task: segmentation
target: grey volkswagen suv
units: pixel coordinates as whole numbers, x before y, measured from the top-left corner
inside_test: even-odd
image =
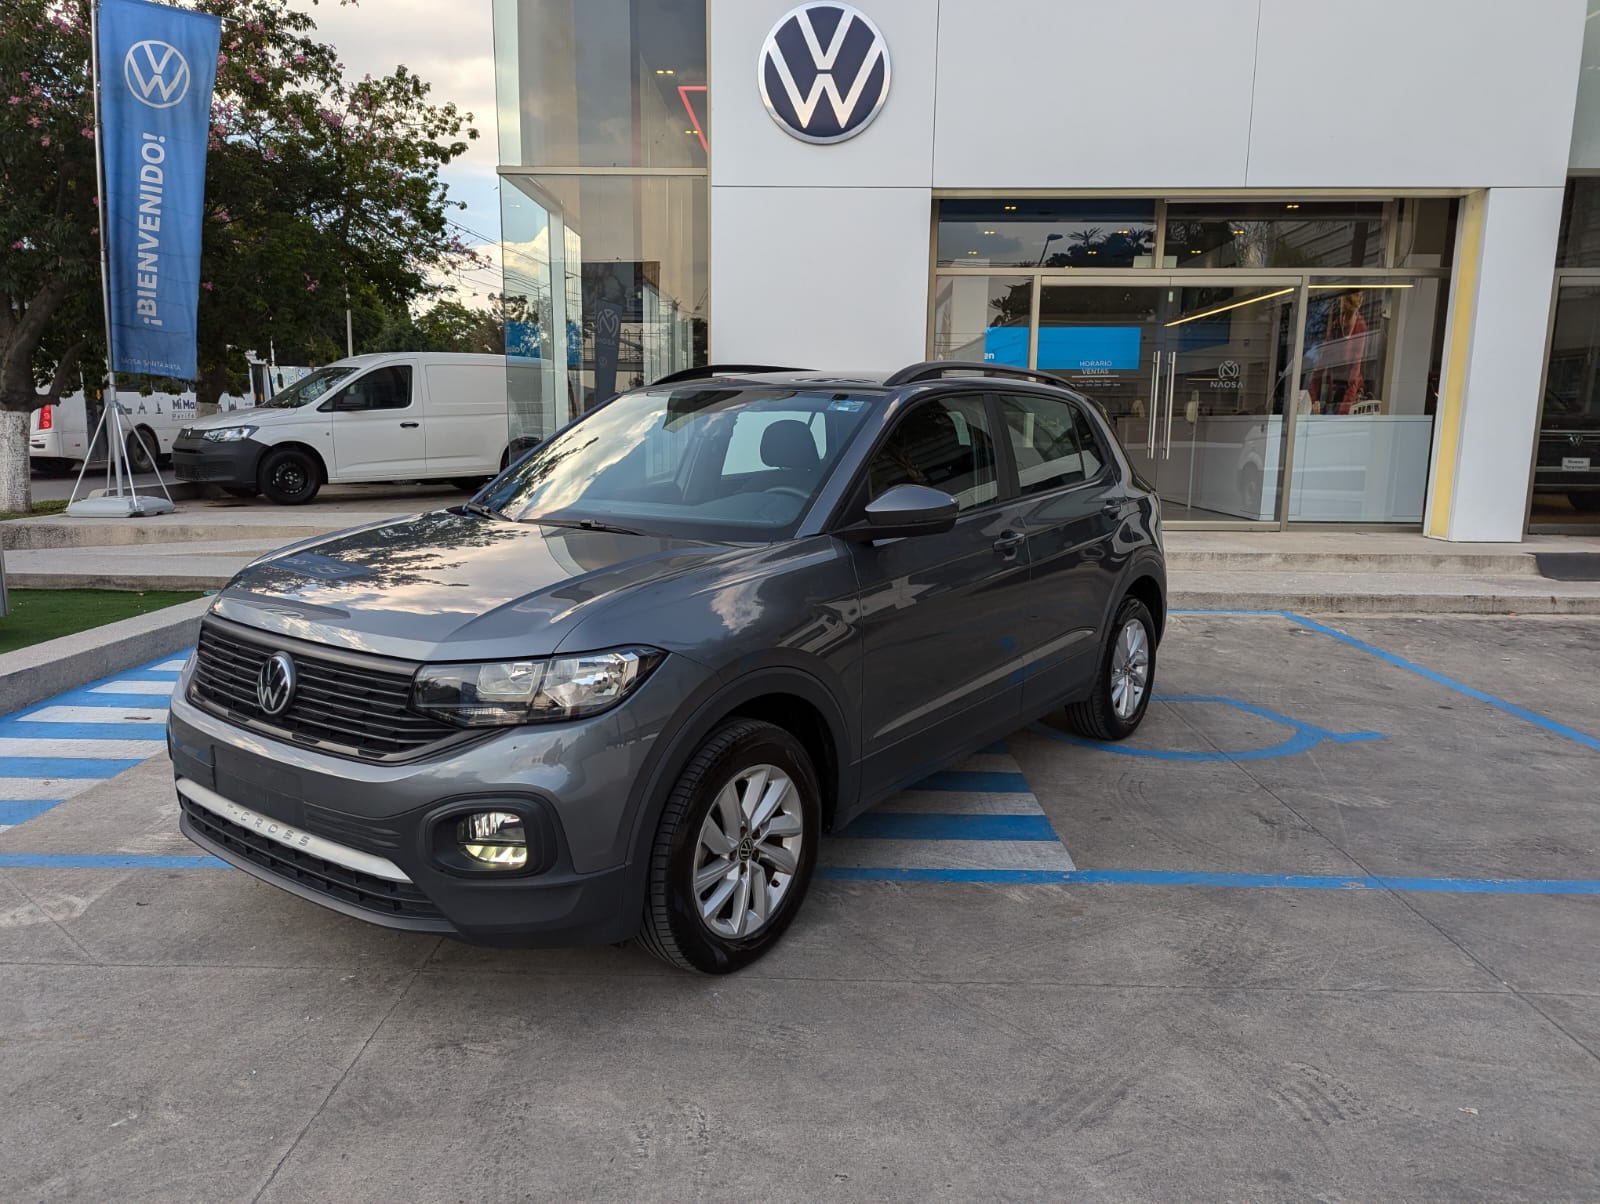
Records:
[[[640,941],[678,966],[722,974],[749,963],[777,941],[803,901],[822,834],[939,768],[1059,707],[1077,731],[1105,740],[1133,733],[1147,708],[1166,599],[1158,498],[1134,474],[1097,406],[1044,375],[977,364],[928,363],[878,377],[745,367],[696,369],[616,397],[555,434],[462,506],[380,523],[284,549],[246,567],[215,600],[171,704],[169,736],[184,834],[209,852],[301,897],[382,925],[503,945]]]

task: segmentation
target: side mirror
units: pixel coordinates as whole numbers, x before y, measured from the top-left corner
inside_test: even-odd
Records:
[[[958,514],[958,504],[955,498],[939,490],[912,484],[903,484],[892,487],[868,504],[865,510],[866,521],[838,533],[842,538],[862,542],[947,532],[953,528]]]

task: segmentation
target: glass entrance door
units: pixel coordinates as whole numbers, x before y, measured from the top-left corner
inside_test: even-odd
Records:
[[[1276,523],[1279,519],[1286,443],[1285,398],[1292,394],[1300,296],[1300,283],[1195,285],[1192,281],[1170,280],[1157,285],[1044,284],[1040,293],[1037,367],[1057,373],[1104,405],[1133,464],[1162,496],[1168,521]]]

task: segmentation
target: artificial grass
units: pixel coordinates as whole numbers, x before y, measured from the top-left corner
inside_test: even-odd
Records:
[[[24,514],[20,512],[0,511],[0,521],[10,520],[19,518],[53,514],[64,512],[69,502],[64,499],[38,501],[33,503],[29,514]]]
[[[125,618],[144,614],[203,596],[196,591],[153,591],[143,592],[87,589],[49,590],[16,589],[9,591],[9,613],[0,619],[0,653],[12,651],[61,636],[83,631]]]

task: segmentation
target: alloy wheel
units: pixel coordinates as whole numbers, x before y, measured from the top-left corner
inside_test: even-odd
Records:
[[[790,777],[774,765],[763,764],[744,769],[718,792],[702,824],[694,857],[693,890],[702,922],[716,935],[726,938],[746,938],[759,932],[776,912],[790,889],[799,864],[804,828],[801,798]]]
[[[1118,718],[1126,722],[1137,713],[1147,691],[1150,662],[1149,640],[1144,624],[1136,618],[1128,621],[1119,632],[1113,651],[1110,680],[1112,706]]]

